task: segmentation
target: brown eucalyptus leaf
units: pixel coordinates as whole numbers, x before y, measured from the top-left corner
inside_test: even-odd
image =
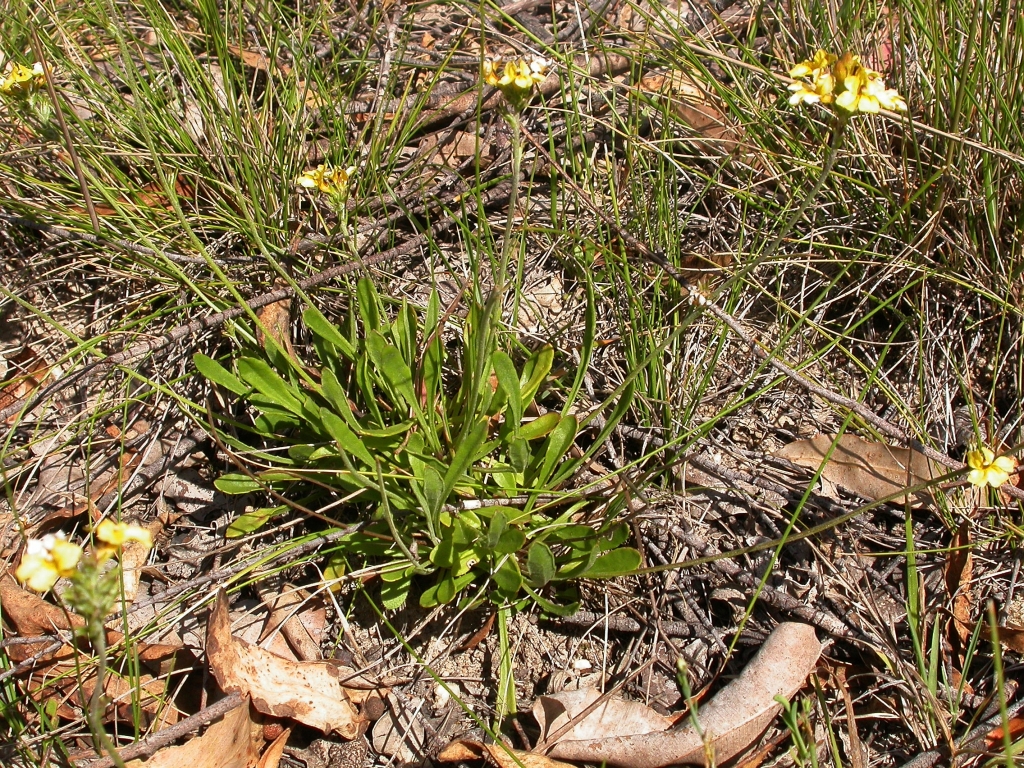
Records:
[[[353,695],[366,694],[365,687],[357,692],[342,682],[356,677],[353,670],[332,662],[297,662],[288,660],[232,635],[226,594],[221,590],[209,618],[206,647],[209,666],[224,692],[239,692],[250,697],[258,711],[277,717],[292,719],[328,734],[334,732],[347,739],[353,739],[364,731],[366,723],[354,706]]]
[[[127,763],[128,768],[253,768],[257,763],[262,742],[251,719],[249,702],[244,700],[241,704],[227,713],[203,733],[180,746],[165,747],[146,760],[133,760]]]
[[[752,745],[781,710],[775,696],[789,699],[801,688],[816,665],[822,649],[812,626],[798,623],[783,623],[774,630],[755,657],[737,678],[723,689],[697,712],[699,731],[691,725],[678,729],[641,734],[624,733],[608,724],[603,738],[577,741],[557,741],[549,751],[550,757],[634,768],[659,768],[674,764],[704,764],[708,750],[712,750],[717,764],[724,763]]]
[[[819,435],[811,439],[795,441],[776,451],[774,455],[815,471],[825,462],[821,475],[826,479],[863,498],[872,501],[891,496],[910,486],[934,480],[944,474],[944,468],[913,449],[894,447],[881,442],[867,440],[855,435],[845,434],[841,436]],[[907,498],[905,494],[893,498],[894,503],[904,503]]]

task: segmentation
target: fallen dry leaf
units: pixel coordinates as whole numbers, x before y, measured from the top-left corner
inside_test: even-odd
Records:
[[[288,660],[232,635],[226,594],[221,590],[209,617],[206,646],[208,664],[224,692],[239,692],[250,697],[258,711],[277,717],[288,718],[317,729],[326,734],[334,732],[346,739],[353,739],[364,731],[367,721],[356,710],[355,703],[365,699],[373,685],[357,679],[353,670],[333,662],[297,662]]]
[[[84,620],[76,614],[71,614],[46,601],[40,596],[19,586],[9,574],[4,573],[0,578],[0,602],[5,620],[13,624],[18,637],[37,637],[84,626]],[[134,647],[140,659],[158,670],[182,649],[179,645],[135,643]],[[37,644],[13,645],[7,649],[8,655],[16,662],[24,660],[45,648],[48,643],[44,642]],[[62,648],[39,659],[37,663],[70,657],[74,652],[70,645],[65,644]],[[122,633],[107,629],[107,646],[115,651],[123,639]]]
[[[873,501],[890,496],[907,487],[934,480],[944,474],[945,469],[913,449],[898,448],[879,442],[866,440],[855,435],[846,434],[839,436],[820,435],[812,439],[795,441],[776,451],[774,455],[816,471],[828,455],[828,460],[821,473],[822,477],[867,500]],[[906,494],[894,498],[893,503],[905,503]]]
[[[293,360],[298,361],[291,339],[291,298],[286,298],[267,305],[256,311],[258,322],[256,329],[257,340],[262,347],[266,348],[269,338]],[[277,281],[274,286],[279,288],[288,286],[282,281]]]
[[[604,738],[611,732],[632,735],[639,735],[667,730],[675,723],[675,719],[663,716],[641,703],[615,698],[607,698],[558,737],[558,741],[584,741]],[[575,717],[600,699],[602,694],[593,687],[575,690],[565,690],[553,695],[539,697],[534,705],[533,713],[545,734],[552,734],[559,731]]]
[[[964,521],[953,536],[952,549],[946,554],[945,580],[948,593],[953,598],[952,613],[951,640],[955,637],[959,642],[959,648],[964,648],[968,639],[972,634],[974,622],[974,592],[972,588],[973,562],[969,522]]]
[[[282,756],[287,742],[291,732],[291,728],[285,728],[274,740],[267,748],[259,759],[256,768],[278,768]]]
[[[298,661],[318,661],[322,659],[321,644],[326,624],[326,607],[321,595],[312,596],[305,590],[289,584],[282,585],[278,584],[264,586],[259,584],[257,590],[269,613],[260,638],[260,646],[264,645],[263,641],[273,633],[280,632]]]
[[[262,742],[259,731],[250,718],[250,706],[248,700],[239,705],[209,727],[203,735],[194,738],[181,746],[165,747],[147,760],[134,760],[127,763],[128,768],[252,768],[256,766]]]
[[[699,731],[691,725],[678,729],[636,735],[612,730],[609,722],[603,737],[582,741],[557,741],[549,751],[550,757],[637,768],[659,768],[673,764],[704,764],[708,749],[712,750],[719,765],[739,754],[756,740],[781,710],[775,696],[791,698],[803,685],[817,663],[822,649],[812,626],[798,623],[783,623],[773,631],[759,652],[738,677],[697,712]],[[553,731],[542,722],[542,739]],[[543,717],[543,711],[535,705],[534,716]]]
[[[553,759],[546,756],[506,747],[499,744],[486,744],[470,740],[457,740],[447,745],[436,758],[439,762],[467,762],[488,758],[500,768],[576,768],[570,764]]]
[[[371,733],[371,742],[375,750],[382,755],[392,758],[399,765],[421,765],[426,757],[425,751],[426,737],[420,714],[423,703],[422,699],[400,699],[392,693],[387,696],[387,707],[374,724]]]

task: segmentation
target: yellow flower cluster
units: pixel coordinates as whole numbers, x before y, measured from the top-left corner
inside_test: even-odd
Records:
[[[848,52],[839,57],[819,49],[812,59],[799,63],[790,70],[790,76],[799,80],[788,87],[791,92],[789,101],[791,105],[820,103],[834,106],[846,114],[863,113],[878,113],[881,108],[896,111],[906,111],[906,103],[896,90],[887,88],[884,80],[880,74],[862,65],[858,56]]]
[[[317,189],[326,194],[339,198],[346,198],[348,194],[350,181],[358,169],[354,166],[344,168],[320,165],[315,169],[301,174],[296,181],[298,185],[308,189]]]
[[[37,62],[30,67],[13,62],[9,62],[0,81],[0,93],[7,95],[27,96],[45,85],[45,74],[41,63]]]
[[[483,63],[483,80],[487,85],[499,88],[508,95],[511,91],[526,95],[535,87],[546,79],[549,63],[544,59],[534,58],[528,62],[523,59],[503,63],[498,59],[485,59]]]
[[[27,542],[21,562],[15,573],[17,579],[31,589],[38,592],[45,592],[52,588],[59,578],[66,578],[75,573],[82,556],[82,549],[77,545],[67,541],[63,533],[45,535],[40,539],[31,539]]]
[[[971,470],[968,474],[968,481],[975,486],[982,487],[986,485],[997,488],[1004,484],[1009,478],[1010,474],[1016,470],[1017,464],[1016,460],[1010,456],[1002,456],[996,457],[993,451],[983,446],[976,450],[969,451],[966,458],[967,463]]]
[[[78,571],[78,567],[83,555],[82,547],[68,541],[63,533],[45,535],[40,539],[31,539],[27,542],[23,556],[15,575],[18,580],[34,591],[45,592],[51,589],[59,578],[73,577]],[[98,543],[95,548],[92,562],[101,563],[113,556],[127,541],[140,542],[147,550],[153,548],[152,534],[146,529],[136,525],[104,519],[95,527],[94,536]]]

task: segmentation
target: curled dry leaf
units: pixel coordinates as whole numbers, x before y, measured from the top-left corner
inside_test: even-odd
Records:
[[[222,718],[210,726],[202,736],[195,737],[181,746],[165,747],[147,760],[133,760],[127,763],[128,768],[253,768],[257,763],[262,742],[259,729],[250,718],[250,706],[248,701],[243,700],[242,704],[226,713]]]
[[[800,689],[816,665],[822,649],[812,626],[798,623],[782,623],[769,637],[759,652],[738,677],[698,711],[699,731],[691,725],[677,730],[666,730],[637,734],[614,729],[607,710],[597,709],[605,723],[601,731],[603,737],[572,741],[558,740],[549,751],[551,757],[635,768],[659,768],[674,764],[704,764],[709,750],[713,751],[716,761],[722,763],[737,755],[756,740],[781,710],[775,696],[790,698]],[[542,739],[554,732],[550,725],[542,722]],[[537,704],[533,712],[538,719],[545,717],[543,707]],[[569,717],[576,717],[581,709],[567,712]],[[584,717],[578,727],[586,729]]]
[[[944,474],[945,469],[916,450],[894,447],[880,442],[867,440],[855,435],[845,434],[840,436],[819,435],[812,439],[795,441],[776,451],[774,455],[815,471],[823,464],[822,477],[865,499],[872,501],[891,496],[908,487],[937,479]],[[904,503],[907,498],[905,494],[894,497],[894,503]]]
[[[357,677],[353,669],[331,662],[298,662],[287,660],[232,635],[226,594],[221,590],[210,614],[206,645],[208,664],[224,692],[238,692],[250,696],[256,709],[262,713],[294,720],[328,734],[334,732],[346,739],[353,739],[365,730],[366,720],[354,706],[365,699],[373,688],[372,684]]]

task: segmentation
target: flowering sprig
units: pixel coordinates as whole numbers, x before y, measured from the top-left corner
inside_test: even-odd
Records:
[[[788,87],[791,92],[789,101],[791,105],[822,103],[833,106],[845,117],[858,113],[877,113],[883,108],[894,111],[906,111],[906,103],[897,91],[886,87],[885,81],[879,73],[862,65],[858,56],[848,52],[839,57],[819,49],[812,59],[799,63],[790,70],[790,76],[799,80]]]
[[[306,171],[297,178],[296,183],[300,186],[307,189],[316,189],[334,198],[344,199],[348,197],[350,182],[357,170],[356,166],[350,166],[346,168],[336,167],[322,164],[310,171]]]
[[[968,481],[972,484],[979,487],[989,486],[993,488],[997,488],[1004,484],[1016,469],[1017,463],[1013,456],[1002,456],[996,457],[993,451],[987,447],[982,446],[977,449],[969,451],[966,458],[967,464],[971,469],[968,475]]]
[[[42,88],[45,84],[45,74],[41,62],[36,62],[30,67],[11,61],[6,65],[0,84],[0,93],[10,96],[27,96]]]
[[[526,104],[535,87],[546,79],[550,65],[546,59],[535,57],[530,60],[520,59],[503,63],[500,59],[485,58],[482,67],[482,79],[485,84],[499,89],[512,107],[518,111]]]
[[[21,562],[15,573],[15,577],[30,589],[39,592],[45,592],[51,589],[59,578],[68,578],[76,573],[83,553],[81,547],[68,541],[63,533],[45,535],[40,539],[31,539],[27,542]]]
[[[68,541],[64,533],[48,534],[39,539],[31,539],[27,542],[21,562],[15,573],[15,577],[30,589],[39,592],[50,591],[59,578],[67,578],[77,583],[88,578],[89,572],[111,558],[129,541],[140,542],[147,550],[152,548],[153,542],[151,533],[146,529],[136,525],[104,519],[95,527],[94,536],[97,542],[90,557],[83,562],[83,549],[78,545]]]

